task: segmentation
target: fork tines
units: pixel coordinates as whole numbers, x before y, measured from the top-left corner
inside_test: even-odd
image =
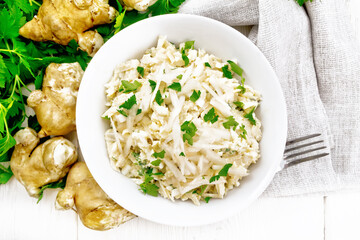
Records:
[[[312,134],[307,136],[306,136],[295,139],[287,142],[286,145],[286,149],[284,152],[284,160],[285,162],[284,167],[286,167],[294,165],[299,163],[308,161],[312,160],[329,155],[329,153],[328,152],[318,153],[314,155],[309,156],[305,156],[301,158],[297,158],[297,157],[313,152],[321,150],[326,149],[326,146],[318,146],[322,143],[324,143],[324,140],[318,140],[312,141],[315,139],[312,139],[321,136],[321,134]],[[311,149],[310,146],[315,146]]]

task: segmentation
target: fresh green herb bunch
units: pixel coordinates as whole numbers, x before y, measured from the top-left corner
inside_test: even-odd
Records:
[[[0,162],[6,162],[10,160],[13,147],[16,143],[13,136],[21,127],[26,118],[25,109],[26,97],[23,93],[27,94],[31,91],[25,86],[30,83],[34,83],[37,89],[41,88],[44,72],[49,63],[71,62],[78,61],[84,69],[90,59],[85,52],[78,51],[78,45],[74,40],[66,47],[51,42],[43,43],[33,42],[19,36],[19,30],[27,21],[31,20],[41,4],[42,3],[31,0],[18,0],[16,1],[6,0],[0,2],[0,38],[0,140]],[[11,169],[0,166],[0,184],[5,183],[9,180],[12,175]]]
[[[11,157],[13,147],[16,143],[13,136],[21,127],[23,123],[28,117],[25,112],[26,95],[31,91],[26,87],[30,83],[34,83],[36,89],[40,89],[42,85],[42,80],[46,67],[51,63],[60,63],[79,62],[84,70],[91,58],[84,52],[79,50],[78,45],[74,39],[66,47],[52,42],[34,42],[19,36],[19,30],[26,22],[31,20],[41,5],[43,1],[27,0],[0,0],[0,95],[0,162],[8,162]],[[118,0],[110,0],[110,5],[117,7],[120,13],[115,23],[105,25],[97,27],[96,30],[103,36],[105,41],[112,37],[115,33],[132,24],[148,17],[170,13],[177,13],[179,6],[186,0],[159,0],[145,12],[129,11],[124,10]],[[0,164],[0,184],[6,183],[11,178],[12,174],[10,167],[7,168]],[[35,118],[30,118],[29,125],[38,125]]]

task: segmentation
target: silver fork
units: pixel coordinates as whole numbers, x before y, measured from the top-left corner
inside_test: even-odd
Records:
[[[288,167],[301,163],[312,160],[317,159],[329,155],[326,149],[326,146],[323,146],[324,140],[314,139],[322,135],[318,133],[319,134],[313,134],[295,139],[287,142],[286,144],[281,170]],[[308,156],[304,157],[300,157],[303,155],[314,152],[319,150],[323,150],[323,152]]]

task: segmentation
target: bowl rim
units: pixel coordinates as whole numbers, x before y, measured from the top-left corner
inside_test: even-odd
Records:
[[[280,83],[273,69],[268,61],[261,51],[250,40],[237,30],[225,24],[213,19],[201,16],[188,14],[170,14],[168,15],[164,15],[152,17],[135,23],[119,32],[106,42],[90,62],[84,74],[83,79],[87,79],[89,73],[88,69],[92,67],[94,60],[104,52],[108,45],[110,45],[122,36],[130,32],[143,25],[151,24],[151,22],[162,21],[166,22],[166,20],[176,18],[180,20],[186,18],[195,21],[204,21],[210,24],[218,25],[225,30],[231,32],[252,46],[252,51],[255,51],[259,56],[264,64],[263,66],[276,81],[274,82],[274,86],[278,92],[281,102],[282,114],[279,118],[283,125],[282,131],[277,135],[283,144],[282,152],[284,151],[287,133],[287,113],[285,100]],[[243,209],[247,207],[257,199],[265,190],[271,182],[279,168],[282,158],[279,158],[277,162],[275,161],[271,166],[257,188],[249,194],[247,202],[241,206],[237,206],[234,210],[220,216],[216,219],[207,219],[202,222],[194,222],[188,223],[175,221],[163,220],[144,214],[137,209],[131,206],[129,206],[123,201],[117,197],[114,196],[110,186],[107,185],[105,179],[98,173],[95,165],[91,161],[87,161],[90,157],[90,152],[81,152],[87,165],[95,180],[104,191],[117,202],[128,210],[139,216],[148,220],[162,224],[178,226],[195,226],[209,224],[222,220],[231,216]],[[87,130],[82,124],[85,119],[81,112],[81,108],[85,103],[82,97],[87,94],[80,90],[85,81],[82,81],[80,85],[77,102],[76,113],[76,122],[79,145],[80,149],[86,149],[85,145],[85,141]]]

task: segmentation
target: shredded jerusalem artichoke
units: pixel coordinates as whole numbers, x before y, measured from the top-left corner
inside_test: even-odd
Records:
[[[197,205],[203,200],[207,201],[211,198],[223,198],[228,191],[239,185],[242,178],[248,175],[248,167],[260,158],[259,143],[261,136],[261,122],[256,117],[254,111],[259,105],[261,99],[260,94],[244,83],[245,78],[241,68],[236,64],[236,60],[225,62],[201,49],[195,50],[193,40],[183,43],[177,48],[164,37],[160,36],[156,47],[147,50],[141,59],[132,59],[118,65],[106,86],[107,110],[102,117],[108,119],[110,124],[105,136],[109,157],[114,169],[133,179],[144,193],[155,196],[159,195],[172,200],[178,199],[185,200],[190,199]]]

